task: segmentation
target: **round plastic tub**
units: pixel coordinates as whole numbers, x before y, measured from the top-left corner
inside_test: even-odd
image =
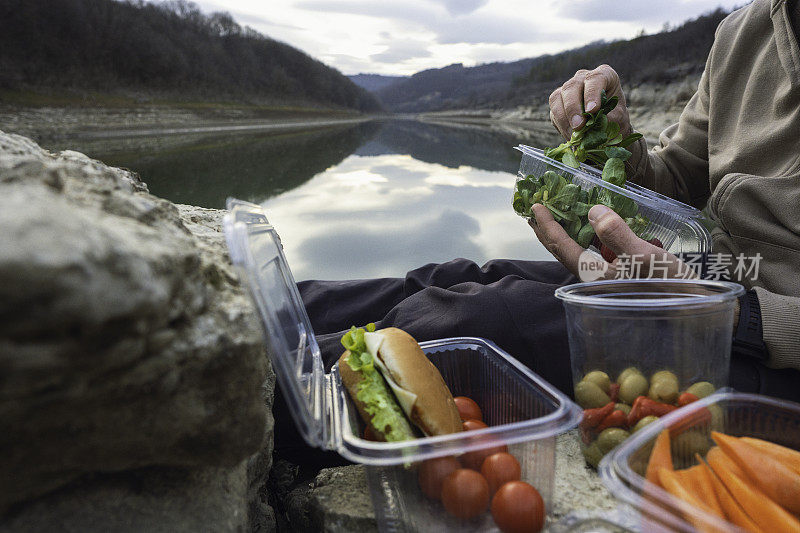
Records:
[[[633,183],[626,182],[622,188],[603,180],[600,171],[583,164],[580,169],[569,167],[544,155],[543,151],[526,145],[520,145],[515,148],[523,153],[517,177],[517,183],[529,176],[539,177],[549,170],[565,178],[567,182],[576,184],[586,191],[596,188],[629,198],[635,202],[638,207],[637,214],[646,218],[649,222],[643,230],[639,232],[640,236],[659,239],[665,249],[674,253],[685,252],[708,252],[711,247],[710,234],[702,222],[703,214],[698,209]],[[526,219],[529,215],[518,213]]]
[[[637,433],[604,458],[599,469],[602,481],[616,497],[640,511],[640,522],[637,528],[646,531],[743,531],[726,520],[713,516],[697,507],[678,499],[645,479],[644,475],[655,439],[664,430],[670,431],[672,461],[676,470],[698,465],[695,453],[705,457],[713,443],[710,432],[717,431],[738,437],[748,436],[765,440],[800,451],[800,404],[759,395],[738,393],[729,390],[719,392],[668,415]]]
[[[660,416],[676,408],[681,394],[687,391],[701,398],[728,384],[730,352],[736,299],[745,291],[740,285],[728,282],[701,280],[634,279],[602,281],[569,285],[556,290],[555,295],[563,301],[566,314],[575,400],[585,411],[581,425],[582,449],[588,462],[596,466],[602,456],[648,420],[638,424],[646,416]],[[624,416],[605,418],[616,411],[623,411]],[[610,412],[597,411],[603,406]],[[614,401],[613,409],[607,405]]]

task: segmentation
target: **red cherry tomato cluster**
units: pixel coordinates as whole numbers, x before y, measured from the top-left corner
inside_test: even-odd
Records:
[[[543,527],[545,514],[544,503],[540,494],[533,486],[520,480],[521,466],[515,457],[509,453],[505,445],[466,453],[458,457],[443,457],[422,461],[418,471],[418,479],[421,490],[429,498],[440,501],[447,512],[455,517],[466,520],[474,518],[490,509],[495,523],[502,532],[509,533],[538,531]],[[455,397],[455,401],[463,422],[465,432],[488,427],[482,420],[482,412],[474,401],[465,397]]]

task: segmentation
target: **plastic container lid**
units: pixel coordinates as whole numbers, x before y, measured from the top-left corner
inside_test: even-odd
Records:
[[[499,439],[508,444],[558,435],[577,425],[582,415],[581,409],[562,393],[523,365],[488,341],[476,338],[446,339],[419,343],[426,353],[447,350],[480,350],[513,376],[528,397],[520,400],[536,401],[547,405],[544,415],[517,422],[470,432],[436,436],[392,443],[374,442],[352,437],[351,426],[343,399],[347,394],[341,386],[336,369],[330,374],[325,373],[320,350],[294,279],[285,257],[279,236],[259,205],[229,198],[227,205],[230,212],[224,217],[223,226],[232,261],[244,285],[248,288],[264,327],[266,345],[275,373],[300,433],[309,445],[335,450],[348,459],[367,464],[400,464],[415,460],[481,449],[496,445]]]

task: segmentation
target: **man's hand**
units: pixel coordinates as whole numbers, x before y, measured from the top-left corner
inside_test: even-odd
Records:
[[[675,256],[656,246],[636,236],[623,219],[608,207],[601,205],[594,205],[589,211],[588,218],[600,241],[619,257],[612,262],[607,264],[599,255],[596,260],[601,268],[596,268],[597,273],[606,270],[601,279],[613,279],[621,266],[620,262],[623,257],[635,258],[639,267],[638,272],[643,278],[652,274],[660,278],[695,277],[686,275],[692,272],[688,266]],[[535,218],[529,220],[529,224],[533,229],[539,239],[550,252],[575,275],[579,277],[579,259],[584,250],[579,244],[572,239],[555,219],[547,208],[541,204],[534,204],[532,210]],[[637,272],[626,269],[627,277]]]
[[[623,135],[629,134],[632,130],[625,99],[618,74],[609,66],[604,64],[592,70],[581,69],[570,79],[552,93],[549,98],[550,112],[551,121],[565,139],[569,139],[573,130],[580,128],[584,123],[582,103],[585,103],[585,112],[592,112],[600,107],[601,91],[605,90],[608,97],[619,96],[618,106],[608,114],[608,119],[619,124]]]

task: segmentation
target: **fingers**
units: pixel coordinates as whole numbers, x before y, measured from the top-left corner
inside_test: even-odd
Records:
[[[587,73],[585,77],[583,97],[585,104],[585,108],[587,112],[592,112],[599,108],[601,100],[601,91],[609,92],[609,86],[613,84],[612,77],[605,65],[601,66]],[[616,73],[609,67],[611,73]]]
[[[584,249],[578,243],[571,239],[567,233],[553,217],[550,211],[546,207],[541,204],[534,204],[532,208],[535,220],[529,221],[529,225],[533,228],[538,238],[551,254],[563,264],[572,272],[577,275],[579,258]]]
[[[584,117],[582,116],[583,88],[584,79],[588,71],[586,70],[578,70],[574,76],[560,87],[551,93],[549,98],[549,102],[551,113],[551,120],[559,131],[565,138],[569,138],[573,130],[582,126],[584,122]]]
[[[636,236],[630,228],[620,216],[608,207],[598,204],[589,209],[588,218],[600,241],[611,249],[617,255],[653,254],[660,249]]]
[[[550,95],[549,100],[551,121],[558,131],[565,139],[569,138],[571,134],[569,122],[564,107],[561,92],[562,90],[560,86]]]
[[[569,125],[572,131],[579,128],[584,124],[583,110],[582,106],[583,102],[584,88],[584,82],[587,72],[586,70],[579,70],[575,75],[562,86],[561,95],[563,103],[565,115],[569,122]]]

